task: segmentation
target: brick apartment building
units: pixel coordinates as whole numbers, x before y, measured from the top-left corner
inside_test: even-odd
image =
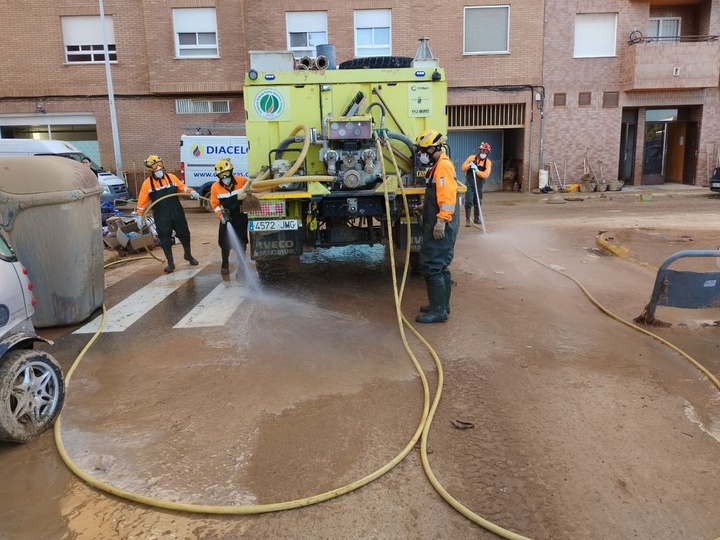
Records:
[[[635,185],[671,182],[706,185],[718,158],[720,138],[719,94],[720,60],[720,3],[716,0],[580,0],[573,2],[545,0],[545,43],[543,61],[543,81],[548,97],[545,109],[544,163],[555,163],[559,174],[574,180],[581,177],[589,165],[598,178],[602,172],[604,180],[620,179]]]
[[[244,0],[107,0],[103,1],[121,160],[116,159],[104,57],[99,0],[5,3],[0,18],[0,48],[6,76],[0,82],[0,138],[50,138],[71,141],[112,171],[119,160],[131,191],[144,175],[143,161],[150,152],[162,155],[170,171],[179,169],[179,140],[182,133],[244,134],[243,81],[250,66],[249,51],[292,50],[297,58],[315,55],[315,44],[333,44],[337,63],[359,56],[415,56],[419,38],[426,36],[448,79],[448,130],[455,163],[460,163],[483,140],[490,141],[495,168],[487,189],[501,189],[504,167],[515,169],[525,189],[538,184],[538,169],[547,163],[563,164],[569,181],[581,174],[584,155],[595,169],[602,160],[604,178],[621,177],[632,183],[667,181],[705,182],[707,165],[714,162],[720,127],[716,118],[720,56],[720,42],[707,38],[720,30],[720,0],[545,0],[518,0],[472,4],[451,1],[438,6],[393,0],[248,2]],[[28,39],[27,20],[32,17],[34,38]]]

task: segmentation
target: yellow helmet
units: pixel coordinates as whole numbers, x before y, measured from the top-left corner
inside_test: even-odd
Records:
[[[440,146],[447,140],[446,137],[439,132],[435,130],[431,129],[426,129],[418,135],[415,141],[415,145],[419,148],[426,148],[434,146]]]
[[[145,166],[148,171],[153,171],[163,167],[163,162],[161,158],[157,155],[150,155],[145,161]]]
[[[226,158],[227,159],[222,159],[216,163],[215,168],[215,172],[216,176],[220,179],[226,178],[232,176],[234,167],[230,160]]]

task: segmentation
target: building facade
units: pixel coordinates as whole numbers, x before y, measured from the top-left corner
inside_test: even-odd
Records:
[[[179,171],[181,134],[243,135],[245,116],[243,84],[252,51],[292,51],[297,59],[316,56],[316,45],[333,44],[336,63],[362,56],[414,57],[421,37],[426,37],[448,80],[448,132],[454,162],[458,165],[484,141],[491,143],[494,168],[487,189],[536,188],[539,168],[555,167],[572,182],[588,163],[606,178],[619,177],[636,184],[663,181],[697,182],[705,178],[706,163],[715,163],[719,127],[714,115],[718,96],[719,43],[710,37],[720,28],[718,0],[579,0],[570,4],[561,0],[486,2],[470,5],[455,0],[436,6],[414,2],[302,0],[252,4],[244,0],[102,0],[45,2],[33,1],[4,5],[0,19],[0,47],[6,75],[0,82],[0,138],[50,138],[71,141],[110,170],[121,169],[133,194],[144,175],[144,158],[158,153],[171,171]],[[104,47],[108,48],[113,100],[109,99]],[[32,17],[34,39],[27,39],[27,18]],[[666,39],[665,32],[675,32],[677,40]]]
[[[543,80],[548,96],[545,118],[544,161],[551,165],[552,174],[575,182],[587,173],[605,181],[620,179],[627,184],[642,185],[669,182],[706,185],[717,162],[720,137],[720,118],[717,114],[720,70],[720,3],[716,0],[580,0],[570,3],[560,0],[547,0],[545,10],[545,42],[543,62]]]

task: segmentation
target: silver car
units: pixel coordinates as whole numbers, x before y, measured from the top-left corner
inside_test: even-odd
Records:
[[[51,427],[60,412],[64,399],[64,380],[61,368],[52,356],[43,351],[33,349],[34,342],[53,343],[36,335],[31,319],[34,312],[35,299],[28,274],[5,239],[0,234],[0,441],[25,442],[32,440]]]

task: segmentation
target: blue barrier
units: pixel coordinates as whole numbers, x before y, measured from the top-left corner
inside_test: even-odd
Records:
[[[691,257],[711,257],[720,258],[720,250],[687,250],[676,253],[665,260],[658,271],[650,301],[642,315],[635,319],[636,322],[651,324],[655,323],[655,312],[657,307],[661,306],[696,309],[716,307],[720,307],[720,271],[703,273],[688,271],[678,271],[669,269],[670,264],[682,258]]]

